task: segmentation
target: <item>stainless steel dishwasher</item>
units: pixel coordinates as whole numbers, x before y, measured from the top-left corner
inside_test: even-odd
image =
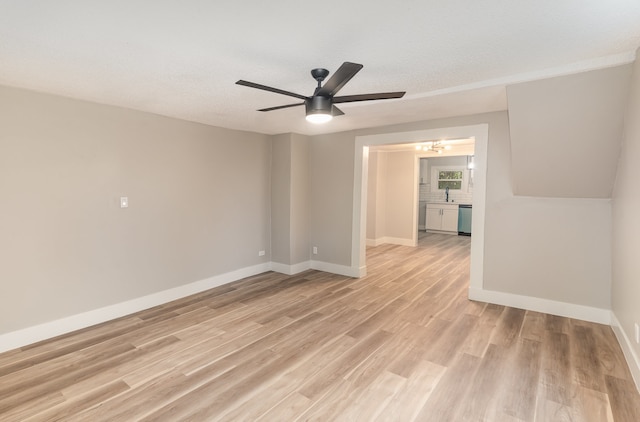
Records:
[[[468,204],[460,204],[458,207],[458,235],[464,235],[471,236],[472,222],[472,205]]]

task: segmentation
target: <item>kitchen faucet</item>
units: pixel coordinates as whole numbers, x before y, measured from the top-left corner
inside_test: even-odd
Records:
[[[445,190],[445,202],[449,202],[449,187],[446,187]]]

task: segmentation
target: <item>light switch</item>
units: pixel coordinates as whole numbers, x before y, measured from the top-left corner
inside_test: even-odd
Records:
[[[120,207],[123,208],[127,208],[128,206],[128,197],[121,197],[120,200]]]

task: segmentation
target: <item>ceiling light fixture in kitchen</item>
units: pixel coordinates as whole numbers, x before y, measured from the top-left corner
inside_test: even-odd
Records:
[[[433,141],[429,143],[431,144],[430,145],[426,145],[422,147],[422,150],[426,152],[432,151],[433,152],[437,152],[438,154],[442,154],[444,150],[449,150],[452,148],[451,145],[445,145],[444,146],[443,141]]]

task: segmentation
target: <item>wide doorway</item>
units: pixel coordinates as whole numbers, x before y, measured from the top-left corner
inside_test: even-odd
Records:
[[[403,143],[416,145],[433,140],[458,139],[473,138],[475,143],[474,154],[474,175],[473,198],[474,210],[472,220],[473,232],[470,249],[470,287],[476,289],[482,289],[482,282],[484,250],[484,218],[486,187],[486,173],[488,134],[488,124],[454,127],[405,132],[362,136],[356,137],[355,148],[354,198],[352,234],[352,271],[362,277],[367,273],[366,247],[367,241],[367,205],[369,154],[370,147]],[[416,214],[414,219],[416,240],[414,244],[417,244],[417,233],[418,211],[416,206]]]

